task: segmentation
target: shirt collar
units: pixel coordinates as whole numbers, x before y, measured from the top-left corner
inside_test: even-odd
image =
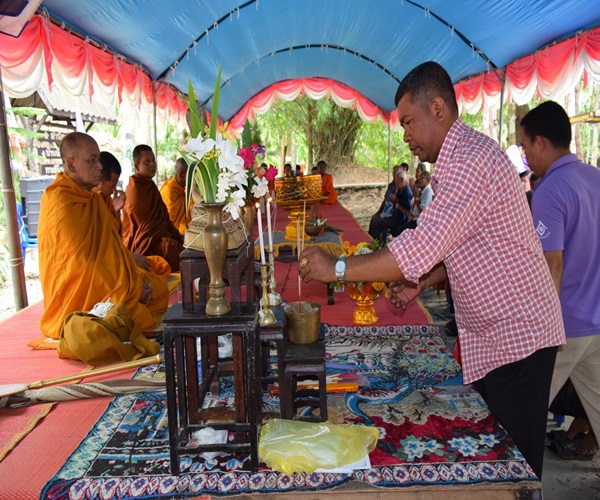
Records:
[[[549,177],[554,173],[563,167],[572,163],[578,161],[577,154],[569,153],[559,158],[553,162],[545,174],[539,180],[534,187],[534,191],[538,189],[545,181]]]
[[[429,184],[434,191],[438,183],[438,179],[443,176],[445,164],[451,156],[451,155],[463,132],[468,126],[458,118],[457,118],[448,131],[436,160],[434,173]]]

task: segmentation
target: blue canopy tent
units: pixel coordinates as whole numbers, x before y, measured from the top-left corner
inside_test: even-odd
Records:
[[[362,0],[250,0],[191,1],[183,0],[132,2],[108,2],[104,0],[44,0],[40,6],[56,20],[143,67],[153,80],[162,81],[185,93],[190,77],[201,101],[210,110],[214,83],[219,66],[223,66],[220,119],[229,121],[250,99],[275,82],[308,77],[321,77],[340,82],[355,90],[387,113],[394,110],[393,96],[400,80],[416,65],[427,60],[436,60],[446,68],[455,82],[486,71],[496,70],[500,79],[506,65],[549,44],[600,24],[600,3],[587,0],[468,0],[464,2],[395,0],[366,1]]]
[[[10,41],[8,35],[0,35],[0,63],[5,91],[12,98],[34,92],[42,78],[53,79],[68,92],[89,92],[90,99],[104,99],[111,105],[130,96],[141,101],[144,95],[158,106],[174,105],[165,95],[187,92],[188,77],[193,83],[199,102],[211,110],[213,87],[219,67],[223,68],[219,118],[240,127],[246,119],[266,110],[279,95],[289,100],[303,92],[315,97],[330,96],[343,106],[355,107],[364,119],[374,121],[380,118],[394,126],[394,94],[401,79],[416,65],[429,59],[443,64],[456,84],[479,74],[481,85],[461,100],[477,107],[488,100],[498,101],[502,92],[523,103],[536,91],[547,98],[566,86],[557,84],[556,79],[579,80],[584,69],[595,79],[600,80],[600,52],[596,40],[581,52],[588,29],[600,37],[600,2],[585,0],[419,0],[249,0],[153,0],[121,2],[102,0],[42,0],[35,17],[23,28],[21,24],[5,32],[21,36]],[[507,77],[507,69],[519,69],[519,59],[565,39],[575,39],[571,59],[559,61],[566,66],[544,82],[538,67],[532,66],[522,82]],[[40,0],[0,0],[0,29],[13,17],[25,23]],[[9,179],[11,175],[6,153],[0,167]],[[100,51],[112,55],[99,62],[94,53]],[[326,87],[315,90],[309,87],[315,82],[327,82]],[[287,82],[302,82],[283,91],[279,86]],[[69,50],[72,61],[59,57]],[[17,2],[23,10],[12,11]]]

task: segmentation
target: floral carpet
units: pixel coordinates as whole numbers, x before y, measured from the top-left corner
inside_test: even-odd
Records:
[[[164,390],[117,397],[67,462],[43,490],[41,498],[164,498],[261,492],[328,489],[351,480],[362,481],[381,487],[531,481],[538,480],[504,430],[490,413],[478,393],[469,386],[463,386],[460,368],[449,354],[436,326],[403,326],[399,327],[326,327],[328,374],[359,378],[361,387],[357,393],[328,394],[329,420],[334,423],[353,423],[377,426],[381,432],[377,447],[370,455],[371,468],[347,473],[282,474],[263,466],[256,474],[243,470],[249,459],[242,455],[186,456],[181,459],[182,474],[170,475],[166,403]],[[224,404],[232,397],[232,383],[224,379],[221,394],[211,400],[209,404]],[[141,368],[135,377],[163,377],[165,369],[161,366]],[[265,392],[262,408],[266,411],[277,403],[277,397]]]

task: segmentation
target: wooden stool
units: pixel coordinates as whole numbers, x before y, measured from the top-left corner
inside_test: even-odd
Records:
[[[229,284],[231,291],[231,302],[242,302],[241,286],[246,283],[246,302],[253,302],[255,298],[255,287],[256,277],[254,261],[253,246],[248,242],[235,249],[228,250],[226,260],[223,278]],[[201,284],[199,288],[199,303],[206,303],[206,288],[210,282],[210,273],[204,252],[189,249],[185,249],[180,255],[180,267],[183,311],[194,311],[194,290],[193,283],[196,278],[200,278]]]
[[[288,344],[285,358],[284,379],[284,385],[280,390],[281,414],[282,418],[307,421],[327,421],[327,413],[326,380],[325,347],[324,340],[320,340],[308,345]],[[317,378],[318,382],[318,391],[306,390],[298,391],[298,379]],[[320,407],[319,416],[297,416],[297,409],[309,405]],[[304,392],[316,392],[315,396],[306,396]],[[287,394],[285,398],[281,398],[284,393]]]
[[[261,379],[263,389],[266,389],[267,384],[277,381],[281,390],[285,382],[285,363],[286,347],[288,343],[288,338],[287,327],[283,305],[271,307],[276,318],[276,322],[270,325],[259,325],[259,335],[261,346],[261,354],[262,374]],[[270,369],[270,348],[272,342],[276,345],[277,365],[277,375],[273,374]],[[280,403],[280,414],[285,401],[285,405],[289,404],[285,398],[290,394],[286,391],[279,391]]]
[[[262,394],[260,382],[260,365],[258,361],[259,346],[257,303],[231,303],[232,311],[225,316],[210,316],[200,307],[197,312],[185,312],[180,304],[173,305],[165,315],[164,347],[171,473],[176,474],[180,472],[180,454],[200,453],[208,451],[249,452],[252,472],[258,470],[258,434],[261,421],[261,406]],[[234,411],[229,408],[202,408],[212,380],[218,376],[219,361],[217,352],[216,358],[209,358],[207,353],[209,337],[214,339],[232,332],[233,347]],[[222,444],[203,444],[195,446],[189,444],[192,433],[207,427],[234,433],[236,440]],[[202,379],[199,383],[197,338],[201,338]],[[229,420],[222,423],[213,420]]]

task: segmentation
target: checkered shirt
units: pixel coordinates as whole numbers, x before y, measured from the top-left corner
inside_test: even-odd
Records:
[[[419,216],[417,229],[405,231],[390,243],[389,247],[406,279],[415,282],[439,262],[444,261],[450,283],[459,335],[464,381],[468,383],[480,379],[496,368],[522,359],[542,348],[564,344],[565,336],[560,305],[539,240],[535,232],[525,194],[514,166],[495,141],[457,120],[447,134],[438,157],[431,183],[435,193],[433,201]]]

